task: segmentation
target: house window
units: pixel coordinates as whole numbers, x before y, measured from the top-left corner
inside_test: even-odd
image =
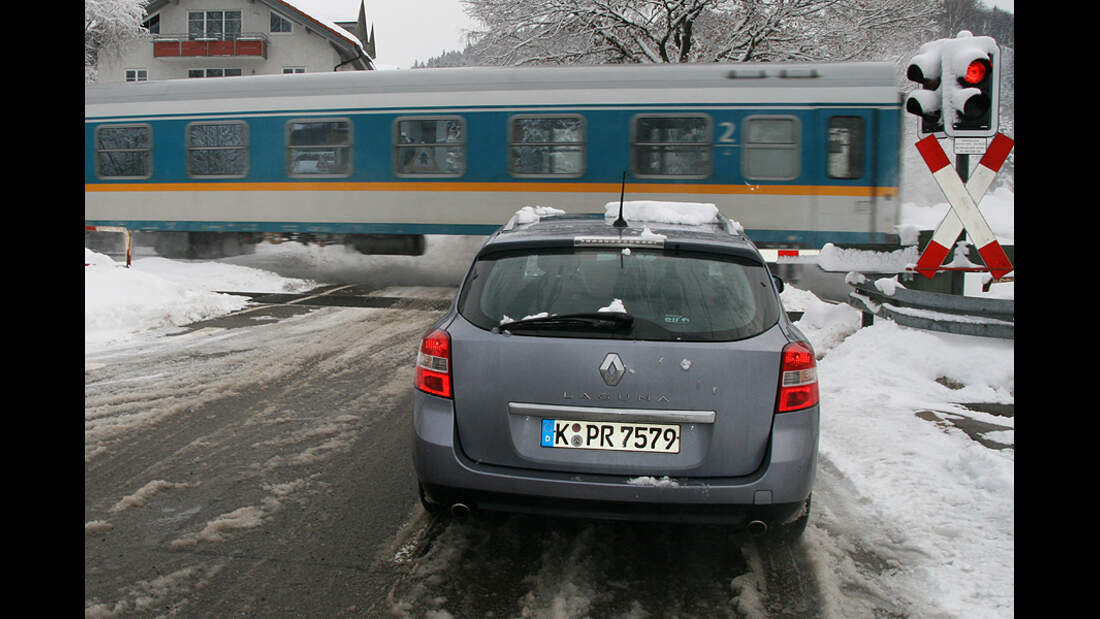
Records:
[[[282,74],[290,74],[305,73],[305,67],[283,67]]]
[[[270,12],[270,33],[292,33],[293,29],[292,22],[280,15],[274,12]]]
[[[510,171],[515,176],[531,177],[578,176],[583,174],[585,165],[584,157],[585,127],[583,118],[579,116],[515,116],[510,121]]]
[[[857,116],[834,116],[829,119],[827,153],[827,168],[828,176],[832,178],[853,179],[861,177],[863,173],[864,163],[864,119]]]
[[[199,69],[188,69],[188,78],[220,77],[235,76],[242,76],[242,68],[201,68]]]
[[[461,117],[407,117],[398,119],[395,123],[395,167],[397,176],[421,176],[454,177],[461,176],[465,171],[465,122]]]
[[[241,11],[188,11],[188,33],[189,39],[205,39],[228,40],[237,38],[241,33]]]
[[[800,153],[799,134],[799,123],[796,117],[770,116],[751,116],[746,118],[742,154],[742,170],[745,178],[763,180],[788,180],[796,178],[800,172],[799,157]]]
[[[238,121],[194,123],[188,125],[186,132],[188,174],[193,177],[244,177],[248,171],[248,132],[246,123]]]
[[[152,173],[152,126],[143,125],[107,125],[96,127],[95,138],[97,173],[100,178],[126,178],[137,179],[150,177]]]
[[[633,168],[638,177],[659,177],[702,178],[709,176],[711,168],[711,122],[708,115],[692,116],[639,116],[634,119],[632,140]]]
[[[125,69],[125,82],[147,81],[148,78],[146,69]]]
[[[288,121],[286,131],[287,157],[287,166],[288,174],[293,177],[341,177],[350,176],[352,169],[352,122],[346,119],[304,119]]]
[[[160,16],[161,15],[157,14],[150,17],[150,18],[143,22],[143,27],[147,29],[151,34],[160,34]]]

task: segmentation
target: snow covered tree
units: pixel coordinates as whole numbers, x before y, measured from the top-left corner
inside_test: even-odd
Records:
[[[415,61],[411,68],[415,69],[422,68],[436,68],[470,66],[475,64],[473,57],[474,51],[471,45],[467,44],[466,48],[460,51],[458,50],[443,51],[441,55],[430,58],[424,62]]]
[[[128,45],[149,35],[142,24],[148,0],[85,0],[85,82],[90,83],[96,81],[98,60],[101,54],[120,54]]]
[[[983,10],[981,0],[941,0],[942,8],[938,20],[940,27],[939,38],[948,38],[953,37],[961,30],[970,30],[972,25]]]
[[[939,7],[937,0],[463,0],[467,13],[485,26],[474,34],[481,63],[501,65],[787,61],[854,60],[872,58],[932,32]]]

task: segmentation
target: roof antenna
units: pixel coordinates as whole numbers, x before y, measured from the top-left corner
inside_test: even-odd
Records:
[[[623,210],[625,190],[625,182],[626,173],[625,169],[622,175],[619,216],[613,224],[614,227],[621,228],[627,227],[628,225],[623,216]]]

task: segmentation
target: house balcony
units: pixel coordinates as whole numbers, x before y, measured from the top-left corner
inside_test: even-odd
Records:
[[[229,38],[192,38],[185,34],[173,35],[155,35],[153,40],[154,57],[159,58],[229,57],[267,59],[269,40],[264,33],[243,33]]]

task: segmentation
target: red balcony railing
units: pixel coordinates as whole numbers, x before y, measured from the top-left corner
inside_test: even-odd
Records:
[[[244,33],[228,39],[220,38],[200,38],[192,39],[185,35],[157,35],[153,40],[154,56],[158,58],[179,57],[258,57],[267,58],[268,38],[262,33]]]

